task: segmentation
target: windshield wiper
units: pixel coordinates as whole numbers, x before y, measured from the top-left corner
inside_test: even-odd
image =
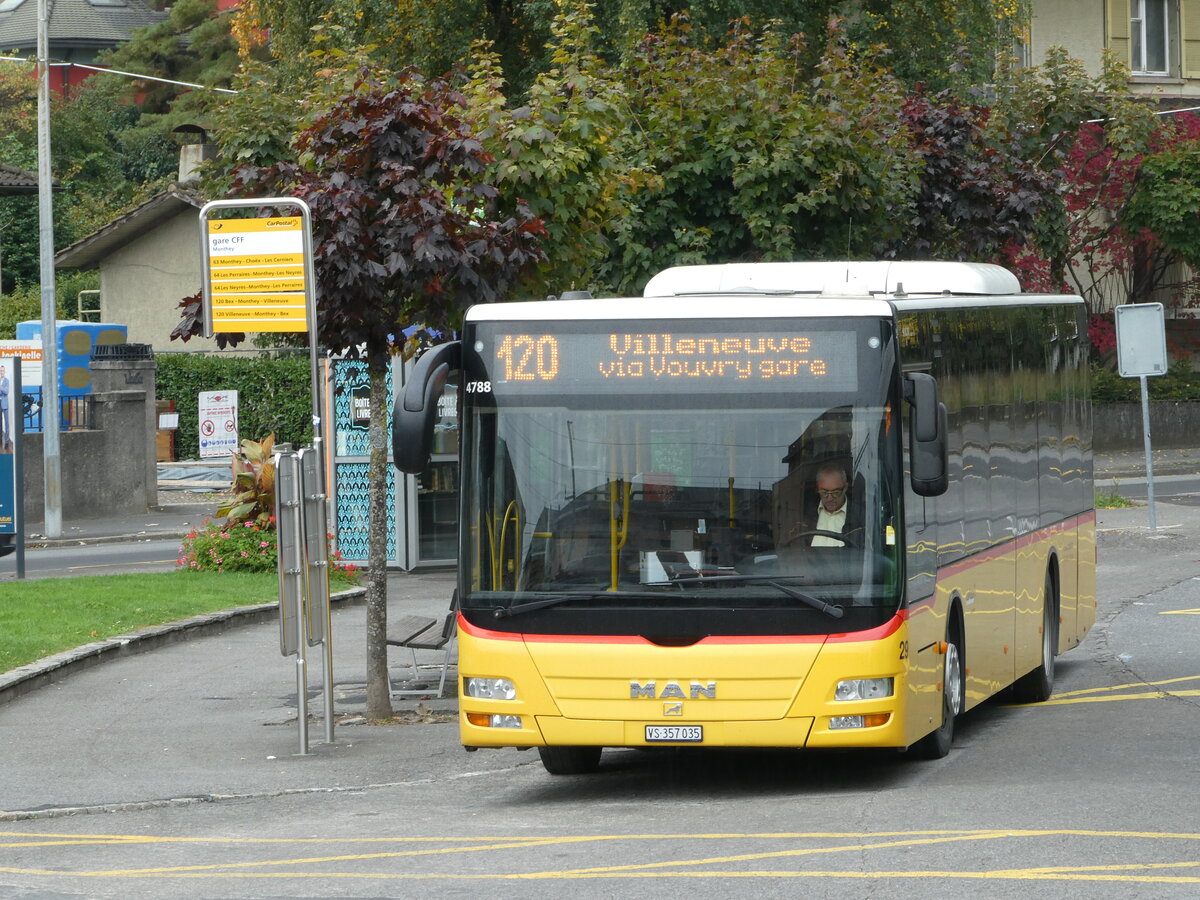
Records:
[[[575,600],[584,599],[594,600],[619,597],[624,598],[654,599],[661,598],[664,594],[656,592],[605,591],[589,591],[583,592],[566,593],[496,608],[493,612],[495,618],[504,618],[555,606]]]
[[[844,617],[844,608],[829,603],[815,596],[780,583],[777,576],[733,574],[733,575],[697,576],[689,576],[671,579],[671,584],[691,584],[715,582],[732,583],[761,583],[773,587],[790,597],[800,601],[834,618]]]

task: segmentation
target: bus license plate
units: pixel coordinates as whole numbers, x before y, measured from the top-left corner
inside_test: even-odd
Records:
[[[657,725],[646,725],[645,730],[645,739],[647,743],[658,742],[691,742],[695,743],[703,741],[703,726]]]

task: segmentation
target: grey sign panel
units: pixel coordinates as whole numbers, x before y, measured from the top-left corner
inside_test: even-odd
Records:
[[[1168,363],[1165,336],[1164,310],[1162,303],[1143,303],[1117,306],[1115,312],[1119,374],[1123,377],[1134,377],[1160,375],[1167,373]]]
[[[329,598],[326,496],[323,490],[320,453],[312,448],[303,448],[298,453],[301,481],[304,533],[307,555],[309,595],[307,607],[308,643],[312,646],[325,642],[326,627]]]
[[[282,655],[296,655],[300,650],[299,617],[302,613],[305,567],[301,515],[299,465],[295,454],[287,453],[276,456],[276,513],[280,609],[280,646]]]

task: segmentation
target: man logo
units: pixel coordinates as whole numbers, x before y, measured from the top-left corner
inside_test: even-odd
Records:
[[[690,694],[685,694],[679,682],[673,681],[666,682],[659,691],[655,681],[642,682],[630,681],[630,699],[675,699],[679,700],[704,698],[715,699],[716,695],[716,681],[710,681],[705,684],[692,680],[689,685]]]
[[[683,716],[683,703],[680,701],[672,701],[663,703],[663,716]]]

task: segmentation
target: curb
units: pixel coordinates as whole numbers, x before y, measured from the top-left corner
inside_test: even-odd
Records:
[[[257,624],[278,617],[278,602],[270,602],[251,606],[233,608],[147,628],[94,642],[44,658],[0,674],[0,705],[8,703],[25,694],[61,680],[72,673],[112,659],[140,653],[196,636],[213,634],[245,624]],[[331,603],[350,603],[365,601],[367,591],[366,587],[357,587],[331,594]]]
[[[125,534],[48,538],[40,535],[26,538],[26,549],[41,549],[59,547],[114,543],[133,543],[160,540],[176,540],[182,542],[189,532],[185,531],[172,531],[168,532],[141,532]]]

